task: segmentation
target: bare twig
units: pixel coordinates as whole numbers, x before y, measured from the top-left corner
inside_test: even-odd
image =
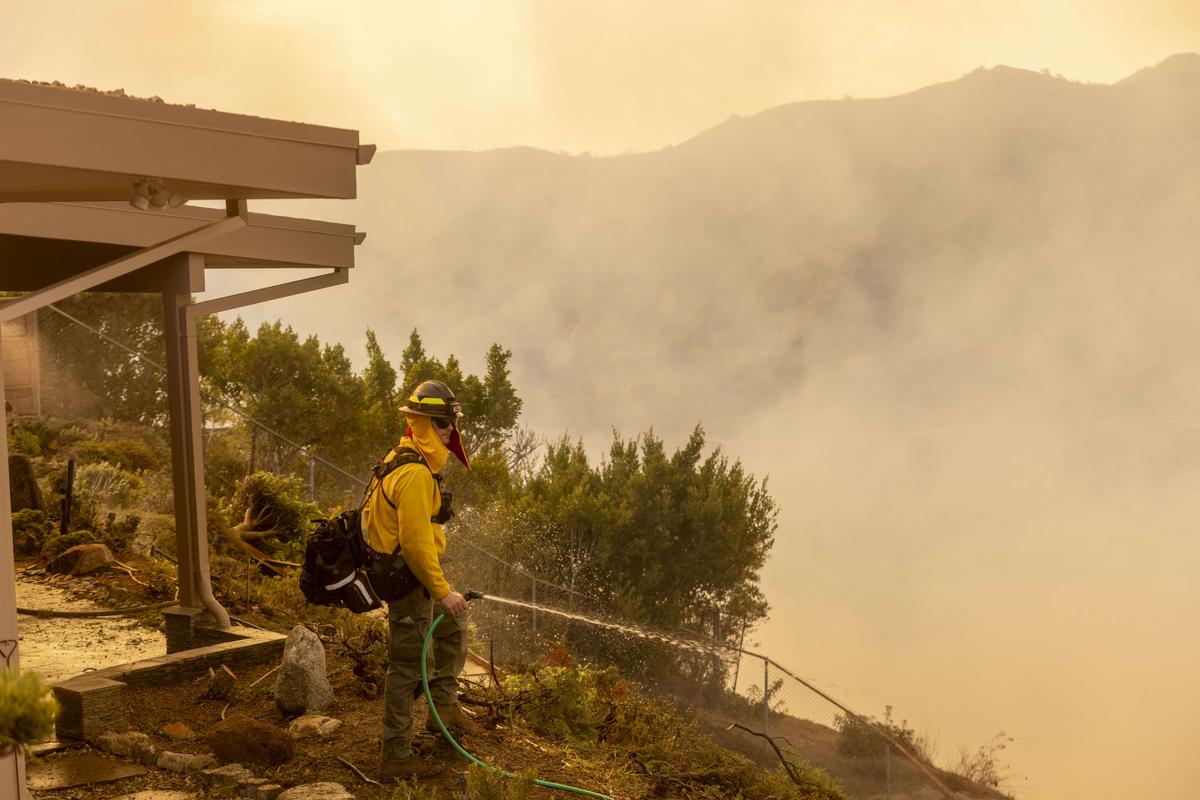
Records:
[[[160,555],[170,562],[177,564],[178,562],[177,558],[169,553],[161,550],[154,545],[151,545],[150,552],[151,555]]]
[[[270,675],[279,670],[282,665],[278,665],[265,673],[253,682],[248,685],[247,688],[250,688],[256,685]]]
[[[491,676],[495,686],[503,693],[503,689],[497,675],[495,667],[494,646],[494,639],[489,639],[489,656],[488,663]]]
[[[134,576],[134,568],[120,561],[114,560],[111,565],[127,573],[133,581],[144,587],[148,587],[148,585]]]
[[[738,723],[734,722],[729,725],[725,730],[730,730],[737,728],[767,741],[776,754],[785,770],[790,780],[799,787],[803,785],[794,764],[787,759],[782,751],[776,743],[775,739],[765,733],[754,730]]]
[[[380,782],[370,778],[353,764],[344,758],[338,755],[337,760],[348,767],[364,781],[367,783],[379,786],[383,786]]]

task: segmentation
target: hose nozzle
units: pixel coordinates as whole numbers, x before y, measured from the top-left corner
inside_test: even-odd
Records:
[[[464,599],[469,602],[478,599],[482,599],[486,596],[482,592],[474,590],[468,590],[463,595]]]

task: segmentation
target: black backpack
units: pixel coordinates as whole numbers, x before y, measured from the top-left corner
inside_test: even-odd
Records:
[[[355,613],[363,613],[380,607],[381,602],[399,599],[419,587],[420,583],[401,555],[399,546],[390,554],[377,552],[367,544],[361,526],[361,511],[377,485],[382,492],[382,479],[400,466],[413,463],[428,465],[420,454],[410,448],[394,449],[395,455],[390,461],[382,460],[373,467],[373,476],[358,507],[319,521],[308,537],[300,579],[300,588],[307,602],[314,605],[342,606]],[[430,522],[444,523],[453,515],[451,494],[443,491],[441,510]],[[397,505],[384,493],[384,500],[395,509]],[[435,473],[434,478],[440,483],[441,476]]]

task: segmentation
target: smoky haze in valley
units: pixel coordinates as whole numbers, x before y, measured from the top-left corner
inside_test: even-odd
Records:
[[[1197,590],[1200,458],[1200,300],[1200,56],[1183,53],[1112,85],[1088,85],[1045,74],[997,66],[894,98],[795,103],[729,121],[656,153],[596,158],[517,148],[482,152],[383,151],[360,175],[360,200],[313,213],[351,220],[368,233],[349,287],[256,310],[359,350],[369,325],[395,362],[415,326],[432,354],[455,353],[473,370],[493,340],[513,350],[514,381],[525,400],[525,422],[541,434],[581,436],[599,458],[614,428],[629,436],[652,427],[674,447],[698,421],[726,453],[769,480],[783,517],[763,583],[773,616],[755,638],[767,651],[866,713],[880,715],[885,704],[938,738],[943,762],[1003,729],[1017,738],[1007,755],[1019,797],[1185,798],[1200,737],[1192,715],[1200,705],[1200,594]]]

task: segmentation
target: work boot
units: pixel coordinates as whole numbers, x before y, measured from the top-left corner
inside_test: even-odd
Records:
[[[402,759],[392,759],[381,762],[379,774],[379,781],[384,784],[411,779],[427,779],[434,778],[440,775],[443,769],[439,766],[423,760],[414,753]]]
[[[443,708],[439,706],[438,711],[442,721],[453,737],[457,739],[472,735],[478,731],[478,727],[475,722],[465,715],[458,703],[454,703]],[[428,715],[424,728],[429,732],[441,735],[441,730],[438,726],[432,714]]]

